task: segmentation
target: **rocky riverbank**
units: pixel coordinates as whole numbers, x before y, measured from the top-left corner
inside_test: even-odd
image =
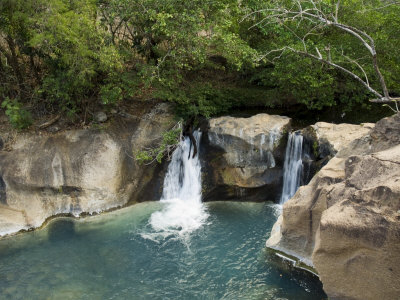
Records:
[[[7,142],[7,149],[0,152],[0,235],[8,234],[40,227],[47,219],[56,215],[65,214],[76,216],[97,213],[123,206],[127,204],[148,200],[158,200],[161,196],[165,165],[154,164],[147,166],[138,164],[133,157],[135,151],[151,146],[163,132],[174,126],[174,117],[168,104],[157,104],[139,116],[128,115],[116,117],[113,121],[96,128],[63,131],[55,134],[44,132],[18,134],[13,141],[3,137]]]
[[[275,225],[267,242],[268,247],[295,257],[316,270],[329,297],[333,299],[395,299],[400,292],[400,178],[400,113],[373,124],[351,125],[319,122],[302,130],[307,161],[312,170],[319,170],[309,183],[301,187],[291,199],[284,204],[282,213]],[[39,227],[49,218],[59,215],[79,216],[101,212],[142,201],[159,200],[167,164],[139,165],[133,156],[136,151],[153,145],[161,134],[172,127],[175,121],[169,105],[159,103],[148,107],[141,115],[119,114],[100,126],[87,129],[53,130],[17,134],[12,137],[3,133],[0,140],[0,236]],[[260,114],[247,118],[219,117],[208,121],[203,131],[200,153],[204,201],[234,199],[244,201],[278,200],[281,193],[287,134],[291,129],[291,119],[283,116]]]
[[[274,226],[271,236],[267,242],[267,246],[296,257],[316,269],[330,299],[395,299],[400,293],[400,268],[398,263],[400,256],[400,114],[391,117],[383,119],[364,135],[349,139],[345,142],[338,140],[348,136],[345,131],[338,135],[325,135],[325,145],[328,141],[333,149],[337,149],[337,153],[315,176],[309,184],[300,188],[293,198],[283,206],[283,213]],[[368,124],[367,129],[373,127]]]

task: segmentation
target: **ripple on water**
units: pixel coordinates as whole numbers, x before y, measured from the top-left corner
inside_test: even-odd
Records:
[[[107,214],[79,220],[61,219],[53,221],[44,229],[6,239],[0,241],[0,298],[9,299],[324,299],[324,295],[319,282],[310,277],[299,275],[288,267],[283,267],[267,252],[263,250],[265,241],[276,218],[275,207],[260,203],[210,203],[205,205],[209,215],[206,222],[189,236],[187,245],[180,240],[171,239],[167,242],[157,243],[141,236],[144,231],[149,230],[148,226],[152,213],[163,210],[163,205],[157,202],[137,205]]]

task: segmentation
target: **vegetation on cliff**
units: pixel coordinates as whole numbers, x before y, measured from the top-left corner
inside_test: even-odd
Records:
[[[28,127],[32,119],[56,113],[63,113],[75,123],[85,123],[95,108],[101,106],[106,110],[134,101],[158,99],[176,103],[177,114],[186,119],[196,116],[209,117],[236,107],[267,106],[283,106],[299,103],[313,109],[342,105],[349,110],[354,106],[365,105],[381,87],[380,74],[386,80],[382,98],[400,96],[400,57],[396,55],[400,42],[400,8],[399,3],[376,0],[330,1],[326,0],[310,1],[268,1],[254,0],[248,1],[226,0],[220,1],[138,0],[4,0],[0,4],[0,100],[11,123],[18,128]],[[354,35],[345,32],[336,26],[321,26],[325,23],[304,15],[297,19],[276,10],[281,8],[285,12],[295,12],[300,3],[304,9],[318,8],[322,20],[336,20],[372,37],[376,54],[372,59],[380,65],[378,74],[367,47]],[[299,56],[295,51],[305,50],[307,55]],[[277,53],[276,49],[296,49]],[[343,68],[334,67],[333,62]]]

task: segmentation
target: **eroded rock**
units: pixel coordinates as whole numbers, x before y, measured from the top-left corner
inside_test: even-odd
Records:
[[[352,142],[366,135],[373,129],[375,124],[367,123],[359,125],[349,124],[337,124],[322,122],[318,122],[302,130],[302,133],[312,146],[315,157],[321,159],[328,157],[330,158],[336,155],[336,153],[345,148]]]
[[[206,149],[203,171],[205,175],[205,200],[222,200],[221,197],[228,198],[247,198],[247,200],[255,200],[262,201],[266,199],[273,200],[279,195],[282,178],[282,170],[287,133],[290,128],[291,118],[265,114],[259,114],[249,118],[222,117],[211,119],[209,123],[209,128],[203,148]]]
[[[309,184],[300,188],[293,198],[284,205],[282,216],[275,225],[267,246],[297,257],[315,268],[318,272],[326,293],[333,299],[395,299],[400,292],[400,268],[398,262],[400,257],[400,147],[397,136],[400,136],[400,123],[397,116],[380,120],[369,133],[348,143],[347,147],[342,147],[334,158],[318,172]]]
[[[151,146],[160,135],[174,125],[173,116],[168,105],[159,104],[138,120],[118,119],[106,129],[71,130],[52,135],[36,135],[26,134],[18,136],[10,152],[0,151],[0,197],[1,203],[0,212],[0,235],[18,231],[18,230],[39,227],[49,217],[59,214],[71,214],[77,216],[83,213],[95,213],[122,206],[130,202],[160,199],[163,167],[159,165],[144,166],[137,163],[133,157],[135,151]],[[154,118],[145,117],[150,113]]]

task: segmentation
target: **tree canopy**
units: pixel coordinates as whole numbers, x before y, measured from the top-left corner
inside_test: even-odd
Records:
[[[65,113],[71,120],[82,121],[93,106],[102,105],[107,109],[129,102],[159,99],[175,103],[177,114],[186,119],[196,116],[210,117],[235,107],[286,105],[301,103],[312,110],[341,104],[349,110],[360,105],[367,106],[375,91],[386,98],[369,50],[357,36],[348,32],[349,27],[372,38],[380,73],[385,81],[388,96],[396,98],[400,95],[400,58],[397,52],[400,45],[400,6],[395,3],[377,0],[360,1],[301,0],[249,1],[227,0],[215,1],[145,0],[1,0],[0,5],[0,97],[3,108],[14,126],[20,128],[28,126],[32,118],[54,113]],[[326,19],[350,27],[327,26]],[[305,15],[304,10],[319,15],[320,19]],[[350,72],[345,72],[331,64],[336,64]]]

